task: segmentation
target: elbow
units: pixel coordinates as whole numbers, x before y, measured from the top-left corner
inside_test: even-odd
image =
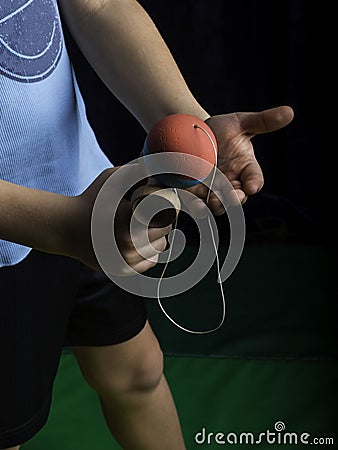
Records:
[[[111,1],[107,0],[85,0],[83,3],[83,11],[86,15],[91,16],[105,8],[108,3]]]
[[[83,3],[83,10],[86,15],[89,16],[96,15],[94,14],[99,13],[106,8],[115,6],[118,4],[139,3],[135,0],[85,0]]]

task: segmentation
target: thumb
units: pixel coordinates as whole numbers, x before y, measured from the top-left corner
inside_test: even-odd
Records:
[[[292,108],[288,106],[281,106],[274,108],[265,110],[260,112],[252,113],[238,113],[238,117],[242,131],[248,134],[253,135],[266,133],[274,131],[284,127],[290,123],[294,117],[294,113]]]

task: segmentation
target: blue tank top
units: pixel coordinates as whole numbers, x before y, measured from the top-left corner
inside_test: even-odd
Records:
[[[71,196],[80,194],[105,169],[113,165],[100,149],[86,116],[85,108],[65,46],[56,0],[1,0],[0,7],[0,179],[24,186]],[[0,267],[16,264],[27,256],[32,249],[0,239]]]

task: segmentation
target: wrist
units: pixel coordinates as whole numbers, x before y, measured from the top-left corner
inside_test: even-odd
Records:
[[[156,119],[150,120],[150,126],[146,128],[147,132],[159,121],[165,117],[174,114],[185,114],[194,116],[204,121],[208,120],[212,116],[205,110],[196,102],[185,102],[182,104],[178,104],[171,107],[165,108],[158,114],[156,115]]]
[[[63,206],[62,218],[57,235],[60,237],[59,246],[59,253],[84,262],[84,255],[89,255],[93,252],[91,240],[91,217],[92,205],[87,202],[84,194],[76,196],[68,197]]]
[[[41,229],[42,231],[39,239],[37,239],[36,245],[32,245],[33,247],[45,252],[55,254],[69,256],[71,255],[71,234],[72,212],[75,201],[75,197],[53,194],[53,201],[46,205],[46,216],[41,218]]]

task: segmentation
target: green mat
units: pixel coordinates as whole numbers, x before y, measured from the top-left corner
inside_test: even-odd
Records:
[[[230,360],[211,358],[203,358],[165,357],[165,372],[177,404],[188,450],[202,448],[217,449],[231,444],[218,444],[214,441],[216,433],[224,433],[224,439],[231,433],[235,433],[239,440],[240,433],[253,433],[257,439],[260,432],[273,431],[276,422],[284,422],[287,432],[310,434],[309,443],[314,437],[334,438],[336,445],[320,446],[320,448],[337,448],[338,438],[334,412],[336,408],[338,367],[336,363],[307,361],[278,361]],[[23,450],[111,450],[120,448],[115,442],[107,430],[96,395],[83,381],[73,354],[65,353],[62,358],[56,382],[51,414],[46,427],[28,443],[23,446]],[[259,449],[286,448],[297,448],[293,445],[284,445],[261,443]],[[203,440],[203,429],[206,430],[204,444],[195,441],[196,434],[199,442]],[[250,446],[237,444],[241,447],[251,448]],[[208,435],[210,444],[206,443]],[[157,448],[161,450],[161,442]],[[234,439],[234,434],[228,437]]]

